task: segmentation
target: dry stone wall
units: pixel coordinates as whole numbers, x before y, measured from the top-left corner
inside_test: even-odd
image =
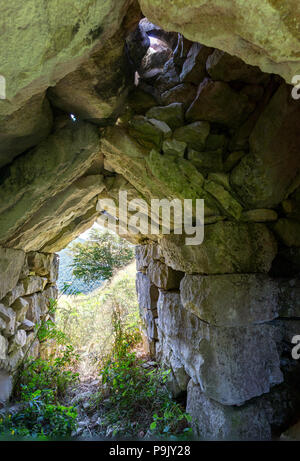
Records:
[[[12,390],[13,379],[19,365],[26,356],[37,358],[40,352],[40,344],[37,338],[36,328],[42,320],[46,320],[50,317],[49,310],[51,300],[55,300],[57,296],[56,279],[57,281],[59,260],[57,254],[48,254],[36,252],[30,252],[26,253],[21,250],[15,250],[0,247],[0,270],[1,274],[0,297],[0,404],[8,399]]]

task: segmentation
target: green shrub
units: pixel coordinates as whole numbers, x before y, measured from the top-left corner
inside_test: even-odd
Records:
[[[102,380],[102,387],[97,397],[97,404],[102,407],[103,413],[102,425],[114,427],[114,435],[129,437],[136,436],[139,432],[150,433],[155,438],[166,439],[174,437],[179,439],[183,439],[190,435],[191,429],[187,426],[191,418],[184,411],[180,404],[173,401],[166,387],[166,383],[170,371],[159,368],[150,369],[145,368],[145,361],[137,358],[136,354],[133,350],[140,338],[134,332],[123,325],[121,316],[115,311],[113,316],[114,334],[114,347],[111,354],[107,358],[100,373]]]
[[[83,243],[79,242],[73,244],[70,250],[73,256],[73,263],[71,264],[74,276],[88,283],[101,279],[106,280],[111,278],[115,270],[125,266],[134,258],[134,246],[130,244],[125,240],[109,231],[104,232],[96,229],[92,229],[88,240]]]

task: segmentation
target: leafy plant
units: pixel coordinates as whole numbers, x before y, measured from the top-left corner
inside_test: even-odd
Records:
[[[73,256],[73,262],[71,265],[73,268],[73,273],[77,278],[82,279],[87,283],[101,279],[106,280],[111,278],[115,269],[123,267],[133,259],[134,255],[134,247],[126,241],[109,231],[102,232],[97,229],[92,229],[90,233],[90,239],[82,243],[80,242],[74,243],[70,250]]]
[[[97,404],[102,407],[103,413],[102,425],[114,428],[113,435],[132,437],[141,432],[150,436],[163,439],[173,437],[184,439],[190,434],[191,430],[188,426],[189,416],[184,411],[180,404],[173,401],[165,385],[170,371],[157,367],[150,369],[145,367],[145,361],[137,358],[136,352],[133,350],[140,338],[129,328],[124,326],[119,311],[115,310],[113,314],[114,336],[114,346],[112,352],[107,358],[100,373],[102,380],[102,388],[97,397]]]

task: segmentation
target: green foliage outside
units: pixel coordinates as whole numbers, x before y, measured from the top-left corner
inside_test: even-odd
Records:
[[[15,379],[14,396],[16,410],[5,412],[0,416],[0,439],[4,440],[11,439],[25,439],[42,440],[68,438],[76,427],[77,412],[75,408],[66,406],[62,404],[63,399],[68,387],[78,381],[78,373],[73,371],[78,359],[72,346],[68,344],[66,336],[57,329],[52,319],[57,307],[56,301],[51,300],[48,312],[50,318],[37,324],[34,338],[26,353],[22,362],[19,366]],[[31,358],[29,354],[31,346],[37,338],[42,342],[54,340],[56,345],[55,349],[47,360]]]
[[[106,280],[111,278],[115,270],[125,266],[134,258],[134,247],[126,241],[109,231],[103,231],[96,229],[92,229],[89,235],[89,240],[82,243],[78,242],[73,244],[70,250],[73,256],[73,261],[72,266],[74,276],[88,283],[101,279]]]
[[[184,412],[183,407],[172,399],[166,386],[170,370],[157,367],[145,368],[145,359],[138,358],[135,349],[141,339],[137,331],[133,331],[124,324],[122,314],[119,309],[115,309],[113,315],[114,343],[111,351],[104,360],[100,373],[102,383],[98,395],[95,395],[91,402],[91,406],[98,406],[102,414],[102,424],[104,428],[108,426],[113,428],[113,436],[125,438],[136,438],[140,435],[158,439],[175,440],[183,440],[191,437],[190,416]]]

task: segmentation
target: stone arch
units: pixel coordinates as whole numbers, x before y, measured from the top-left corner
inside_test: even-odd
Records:
[[[248,43],[249,56],[237,45],[236,30],[226,29],[227,39],[224,52],[217,38],[212,39],[207,28],[196,34],[194,20],[182,27],[174,9],[170,9],[171,21],[160,2],[139,1],[149,18],[172,32],[147,24],[147,30],[169,43],[172,54],[161,58],[158,72],[144,75],[135,86],[133,75],[149,46],[146,30],[136,29],[142,17],[138,2],[107,2],[107,12],[100,2],[93,2],[79,14],[62,5],[59,11],[49,13],[57,27],[44,29],[45,45],[42,49],[43,67],[35,66],[41,57],[41,49],[32,51],[30,72],[22,60],[7,70],[7,100],[0,102],[0,378],[6,397],[11,377],[31,336],[34,325],[46,312],[49,298],[56,296],[57,258],[54,254],[94,223],[102,211],[97,205],[99,199],[110,198],[118,203],[119,191],[126,191],[128,199],[143,199],[148,206],[152,199],[205,199],[205,237],[202,245],[186,246],[183,235],[127,235],[137,246],[137,288],[144,329],[151,354],[171,367],[173,394],[187,393],[187,409],[192,413],[195,433],[204,438],[237,439],[269,439],[299,416],[299,365],[291,356],[291,338],[299,332],[299,267],[300,139],[299,132],[300,104],[291,97],[291,87],[277,73],[287,78],[294,66],[291,60],[273,61],[262,47],[255,58],[256,43]],[[280,21],[280,13],[272,9],[264,15]],[[275,74],[268,74],[233,55],[238,55],[247,61]],[[67,28],[63,30],[60,23],[63,12],[67,18]],[[143,41],[143,53],[137,53],[135,46]],[[202,14],[210,16],[209,6],[204,5]],[[296,41],[290,28],[289,44]],[[38,353],[39,344],[35,344],[33,353]],[[229,22],[223,10],[224,25]],[[117,213],[120,226],[125,224]],[[37,7],[33,14],[42,14]]]

